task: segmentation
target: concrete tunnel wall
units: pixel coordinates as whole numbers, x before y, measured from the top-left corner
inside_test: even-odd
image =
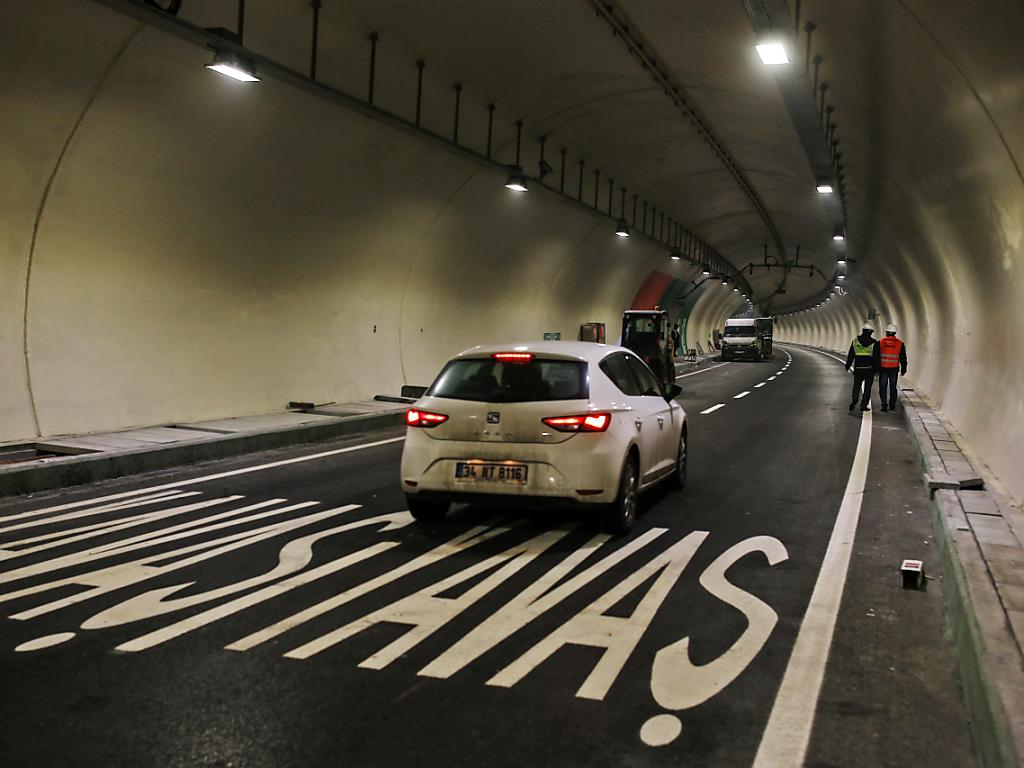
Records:
[[[1019,3],[949,4],[940,12],[921,3],[874,3],[852,24],[845,4],[813,2],[804,9],[816,19],[821,47],[828,52],[828,77],[837,100],[850,195],[850,295],[832,299],[822,308],[781,320],[777,338],[845,350],[871,310],[877,310],[876,337],[888,322],[895,322],[908,345],[910,381],[941,408],[1018,501],[1024,498],[1024,272],[1024,120],[1024,63],[1018,43],[1024,33],[1024,14]]]
[[[281,410],[290,399],[343,402],[430,381],[447,356],[473,344],[540,338],[545,330],[575,338],[580,322],[605,321],[613,338],[637,288],[653,267],[683,278],[693,269],[667,261],[665,248],[634,238],[612,237],[613,221],[538,190],[520,196],[505,189],[499,172],[463,155],[271,80],[248,88],[205,71],[206,52],[91,3],[46,2],[0,9],[7,44],[0,53],[0,71],[5,72],[0,168],[5,179],[0,217],[0,442]]]

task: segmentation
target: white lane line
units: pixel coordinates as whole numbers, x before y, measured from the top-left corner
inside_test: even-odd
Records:
[[[762,382],[755,385],[754,384],[755,388],[759,388],[765,386],[766,382]]]
[[[768,381],[772,381],[776,379],[778,377],[774,376],[770,376],[767,380]]]
[[[872,419],[870,411],[864,413],[855,456],[844,495],[814,589],[754,762],[754,768],[778,768],[782,766],[802,766],[805,758],[855,537],[864,491],[870,454]]]
[[[719,403],[701,412],[701,414],[709,414],[721,408],[725,407],[725,403]]]
[[[678,379],[700,374],[723,366],[729,364],[723,362],[715,365],[700,369],[700,370],[676,376],[676,379]]]
[[[403,441],[406,437],[402,436],[302,456],[213,474],[99,497],[95,497],[75,502],[34,510],[30,512],[0,518],[0,522],[28,516],[33,516],[119,499],[202,483],[231,476],[246,474],[333,456]]]
[[[744,391],[734,396],[733,399],[740,399],[750,394],[750,391]]]

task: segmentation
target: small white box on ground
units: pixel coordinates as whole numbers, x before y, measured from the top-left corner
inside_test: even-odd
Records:
[[[903,577],[903,589],[920,589],[924,580],[924,574],[923,561],[917,560],[906,559],[902,562],[900,570]]]

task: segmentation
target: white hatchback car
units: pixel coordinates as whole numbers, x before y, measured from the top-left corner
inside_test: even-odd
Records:
[[[411,514],[419,520],[443,518],[452,502],[499,501],[511,502],[568,501],[599,507],[606,515],[606,526],[617,532],[627,532],[636,517],[638,492],[664,480],[680,490],[686,481],[687,429],[684,409],[674,400],[681,390],[674,384],[665,389],[650,370],[631,350],[605,344],[557,341],[471,348],[450,360],[424,396],[407,413],[407,433],[401,464],[401,478]]]

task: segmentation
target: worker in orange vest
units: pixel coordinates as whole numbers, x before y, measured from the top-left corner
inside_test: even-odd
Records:
[[[908,363],[905,343],[897,335],[897,326],[891,322],[885,329],[885,336],[878,342],[880,362],[879,387],[879,393],[882,412],[897,410],[897,383],[898,375],[906,376]]]

